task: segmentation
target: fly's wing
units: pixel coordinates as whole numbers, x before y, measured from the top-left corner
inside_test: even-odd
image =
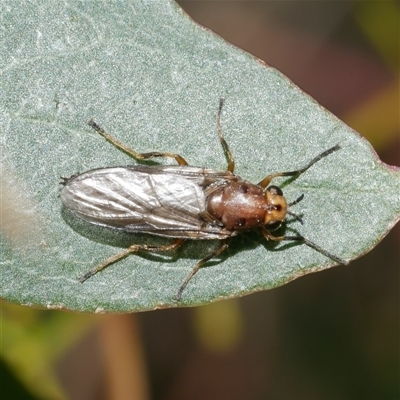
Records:
[[[157,165],[153,166],[136,165],[124,167],[132,171],[142,172],[147,174],[174,175],[179,176],[184,178],[203,188],[204,188],[215,183],[226,181],[231,181],[240,179],[238,176],[228,171],[217,171],[210,169],[192,166],[172,165]]]
[[[221,179],[217,172],[195,167],[158,166],[154,167],[144,166],[134,166],[132,167],[118,167],[93,170],[74,177],[67,181],[61,192],[61,199],[65,206],[74,214],[91,223],[121,229],[126,231],[150,233],[164,236],[200,239],[224,238],[232,235],[221,227],[204,222],[199,216],[205,212],[205,202],[204,187]],[[206,171],[212,172],[210,176]]]

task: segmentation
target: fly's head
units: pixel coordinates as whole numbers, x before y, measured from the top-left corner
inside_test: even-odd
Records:
[[[288,206],[285,198],[282,191],[279,187],[271,185],[265,190],[266,210],[264,221],[264,226],[268,231],[272,231],[278,229],[286,218]]]
[[[302,195],[292,203],[288,204],[285,198],[281,189],[277,186],[271,185],[265,190],[266,212],[264,220],[264,226],[267,231],[273,231],[278,229],[282,224],[288,214],[292,216],[301,223],[303,223],[301,218],[297,215],[289,210],[290,207],[298,203],[303,199],[304,195]]]

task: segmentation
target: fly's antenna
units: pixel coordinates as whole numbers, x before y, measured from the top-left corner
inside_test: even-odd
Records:
[[[303,221],[301,217],[294,213],[288,210],[286,213],[292,216],[298,221],[302,224],[303,224]]]
[[[289,210],[287,210],[287,214],[291,215],[293,217],[302,224],[303,224],[303,222],[302,218],[293,212],[292,212]],[[304,198],[304,194],[303,194],[300,196],[294,201],[290,203],[289,203],[288,207],[290,207],[299,203]]]
[[[288,206],[290,207],[297,204],[301,201],[303,200],[304,196],[304,194],[300,195],[295,201],[291,202]]]

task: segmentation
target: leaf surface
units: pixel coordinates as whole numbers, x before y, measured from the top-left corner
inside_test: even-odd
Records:
[[[301,234],[333,254],[346,260],[355,259],[373,248],[400,218],[400,169],[384,165],[366,141],[298,88],[281,73],[194,23],[174,2],[160,1],[76,2],[31,1],[22,7],[11,1],[2,3],[3,24],[8,34],[2,44],[1,57],[3,95],[1,105],[2,186],[1,297],[16,303],[80,311],[127,312],[187,305],[196,305],[279,286],[305,274],[334,266],[335,262],[307,246],[291,243],[267,243],[259,233],[244,234],[232,239],[229,249],[198,272],[184,291],[181,303],[175,303],[174,298],[183,280],[195,263],[219,245],[213,241],[191,241],[175,254],[142,254],[129,256],[81,284],[76,279],[97,264],[133,243],[165,243],[169,240],[122,233],[85,225],[63,210],[59,196],[60,178],[95,168],[138,163],[94,133],[86,122],[92,118],[109,133],[138,152],[166,151],[180,154],[192,165],[225,170],[226,161],[218,139],[215,119],[220,98],[226,99],[222,115],[222,128],[236,161],[235,173],[256,184],[269,173],[297,169],[329,147],[339,144],[343,148],[319,162],[296,180],[278,178],[273,183],[281,185],[289,202],[304,194],[306,198],[292,209],[304,219],[304,225],[290,219],[286,229],[288,235]]]

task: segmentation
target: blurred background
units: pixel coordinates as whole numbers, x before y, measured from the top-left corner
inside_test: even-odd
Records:
[[[256,400],[261,399],[388,400],[400,398],[399,333],[399,238],[400,230],[398,224],[383,241],[367,255],[345,267],[340,267],[303,277],[280,288],[198,308],[165,310],[129,315],[80,315],[64,312],[38,310],[1,303],[1,377],[0,392],[3,399],[114,399],[155,399],[159,400],[202,399]],[[281,71],[324,106],[369,140],[385,163],[399,166],[399,3],[394,1],[184,1],[178,2],[194,20]]]

